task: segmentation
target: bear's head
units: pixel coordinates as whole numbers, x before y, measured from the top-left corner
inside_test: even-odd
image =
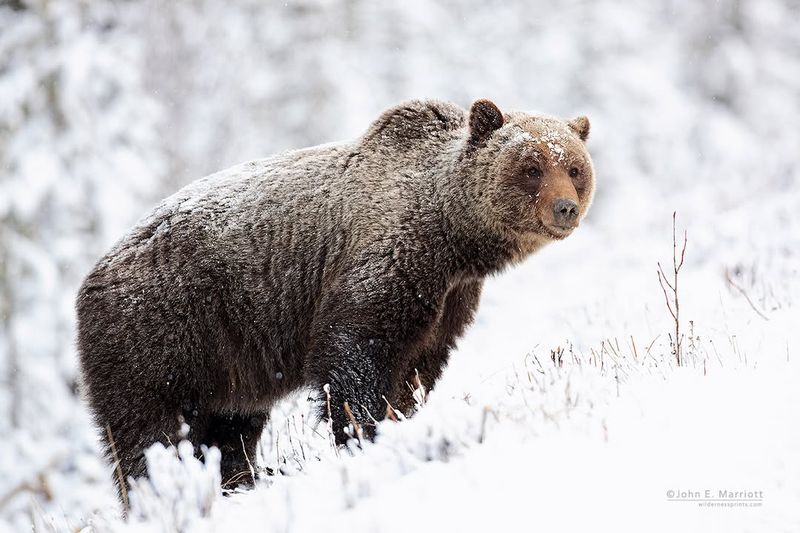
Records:
[[[482,204],[480,209],[496,228],[523,241],[540,243],[565,238],[576,228],[586,213],[592,201],[594,190],[594,174],[593,165],[585,145],[589,130],[589,120],[582,116],[569,121],[517,112],[502,114],[494,103],[487,100],[478,100],[471,106],[468,124],[468,134],[465,163],[473,167],[470,173],[479,177],[475,199]]]

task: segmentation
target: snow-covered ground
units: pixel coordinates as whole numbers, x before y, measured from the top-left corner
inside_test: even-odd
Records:
[[[299,3],[132,0],[128,2],[32,1],[0,3],[0,515],[0,532],[33,531],[345,531],[455,530],[800,531],[800,311],[800,12],[795,1],[574,1],[560,3],[495,1],[374,3],[345,0],[305,0]],[[77,394],[72,311],[75,289],[92,262],[144,211],[188,180],[268,152],[356,136],[381,109],[407,97],[440,97],[465,105],[480,97],[493,98],[502,109],[540,110],[565,116],[590,115],[598,191],[594,208],[577,233],[487,283],[477,320],[460,343],[440,384],[413,419],[381,425],[377,441],[349,451],[331,448],[325,425],[310,421],[307,395],[300,394],[276,408],[253,467],[278,472],[261,478],[255,491],[221,497],[213,452],[207,465],[162,449],[151,449],[152,479],[132,494],[130,519],[121,520],[109,468],[99,457],[97,435]],[[685,365],[677,368],[670,341],[674,326],[655,272],[660,261],[669,274],[672,257],[672,215],[676,210],[679,242],[684,228],[689,238],[679,288]],[[695,498],[724,499],[732,493],[746,502],[670,501]]]
[[[793,531],[800,528],[800,401],[796,302],[798,297],[796,232],[773,233],[773,243],[739,250],[764,277],[741,274],[732,278],[748,297],[727,283],[724,268],[735,268],[712,252],[718,244],[703,245],[701,236],[744,215],[736,210],[693,218],[680,285],[681,311],[687,332],[684,367],[676,367],[667,336],[672,325],[656,275],[656,261],[671,262],[671,217],[630,228],[623,239],[597,221],[488,284],[476,323],[463,340],[441,384],[414,418],[400,423],[383,423],[376,443],[348,452],[331,449],[325,425],[309,423],[309,403],[303,394],[280,406],[261,444],[259,464],[283,473],[262,479],[254,492],[213,497],[217,476],[192,459],[182,468],[169,452],[151,453],[158,472],[150,485],[133,497],[132,521],[124,526],[107,515],[88,520],[100,531],[226,531],[242,527],[275,531],[426,531],[545,530],[696,531]],[[742,242],[757,221],[740,220]],[[670,501],[674,499],[701,498],[709,501]]]

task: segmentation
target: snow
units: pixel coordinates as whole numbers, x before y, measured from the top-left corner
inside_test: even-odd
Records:
[[[441,530],[800,531],[799,329],[800,266],[800,18],[792,1],[650,2],[428,2],[389,4],[312,0],[296,5],[256,2],[75,2],[54,0],[17,12],[0,5],[0,413],[0,531],[227,531],[231,529],[286,530]],[[382,109],[405,98],[425,96],[463,104],[488,96],[503,110],[517,109],[592,120],[589,142],[598,181],[594,206],[574,235],[488,282],[476,321],[462,340],[443,378],[414,418],[381,424],[376,442],[342,451],[331,447],[327,425],[313,420],[303,391],[275,408],[253,466],[274,471],[252,491],[218,496],[217,452],[209,449],[205,465],[182,443],[177,452],[156,447],[147,452],[152,476],[132,493],[129,519],[120,518],[110,467],[100,458],[97,433],[78,394],[72,305],[81,277],[140,216],[192,179],[280,151],[357,136]],[[656,275],[657,262],[668,266],[672,258],[672,212],[689,237],[680,290],[686,366],[676,368],[669,337],[673,328]],[[762,491],[764,500],[754,507],[702,507],[696,502],[668,501],[667,492]],[[164,204],[196,209],[178,194]],[[196,185],[210,191],[223,174]]]
[[[567,132],[554,129],[552,126],[548,126],[541,136],[540,140],[545,143],[553,159],[553,165],[562,162],[566,156],[565,148],[563,142],[567,140],[568,136]]]

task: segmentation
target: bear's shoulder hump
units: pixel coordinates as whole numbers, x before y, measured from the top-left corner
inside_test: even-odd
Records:
[[[362,143],[377,142],[381,143],[392,142],[411,142],[464,128],[466,124],[466,111],[457,105],[447,102],[436,100],[426,99],[408,101],[387,109],[370,126],[362,138]]]

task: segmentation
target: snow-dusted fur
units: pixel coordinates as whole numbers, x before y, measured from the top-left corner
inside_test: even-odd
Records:
[[[373,420],[383,418],[388,402],[406,412],[412,405],[407,385],[417,373],[428,388],[436,382],[455,343],[476,311],[484,277],[522,259],[553,239],[564,238],[585,214],[593,194],[594,174],[584,143],[590,125],[584,117],[569,122],[521,113],[502,114],[493,103],[481,100],[469,112],[446,102],[414,101],[387,110],[357,141],[309,148],[247,163],[195,182],[162,203],[99,262],[84,282],[78,297],[78,336],[83,383],[98,426],[113,437],[114,450],[125,478],[144,474],[144,451],[151,443],[189,441],[221,447],[223,484],[248,479],[247,458],[252,456],[272,404],[303,385],[319,390],[329,383],[331,418],[338,443],[346,440],[346,402],[367,436],[372,434]],[[559,223],[556,201],[573,200],[579,212],[569,224]],[[327,402],[321,402],[320,415],[327,416]]]

